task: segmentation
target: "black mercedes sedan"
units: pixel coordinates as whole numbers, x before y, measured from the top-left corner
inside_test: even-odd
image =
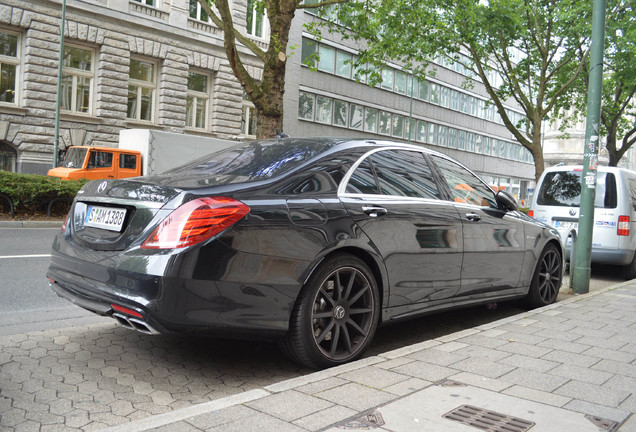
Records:
[[[557,231],[519,212],[514,198],[502,190],[495,194],[487,184],[461,164],[443,154],[417,146],[393,142],[327,138],[285,139],[241,143],[160,175],[117,180],[98,180],[87,183],[76,197],[63,228],[54,241],[48,278],[55,293],[97,314],[111,316],[124,326],[147,334],[199,331],[225,336],[277,340],[283,351],[296,362],[314,369],[333,366],[359,358],[372,341],[376,326],[444,309],[523,298],[531,308],[554,303],[562,282],[562,250]]]

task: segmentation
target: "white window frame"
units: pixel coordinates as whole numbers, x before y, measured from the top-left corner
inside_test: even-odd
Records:
[[[15,66],[14,98],[13,102],[0,101],[0,104],[4,105],[17,106],[19,105],[20,86],[20,77],[19,79],[21,73],[20,69],[21,63],[21,36],[19,33],[8,31],[4,29],[0,29],[0,32],[17,37],[16,50],[16,57],[0,55],[0,68],[4,64]]]
[[[129,77],[128,88],[135,86],[137,87],[137,100],[135,116],[133,117],[127,117],[128,120],[151,123],[155,122],[155,111],[157,95],[157,83],[158,67],[157,63],[146,59],[132,57],[130,60],[135,61],[152,65],[153,69],[152,78],[151,82],[131,78],[129,73]],[[142,90],[145,89],[152,89],[151,113],[150,120],[141,119],[141,106]]]
[[[256,125],[254,128],[254,134],[249,134],[249,125],[254,121],[254,117],[256,114],[255,110],[255,106],[249,99],[249,98],[245,92],[243,93],[242,104],[241,131],[240,132],[241,137],[252,139],[256,139]]]
[[[208,121],[210,113],[210,101],[211,75],[196,70],[192,70],[188,72],[206,77],[206,92],[202,92],[188,88],[187,91],[187,99],[192,97],[192,109],[194,110],[191,116],[192,124],[187,124],[188,117],[186,112],[186,127],[194,129],[207,130],[208,128]],[[204,100],[205,112],[203,126],[196,126],[196,120],[198,116],[198,103],[200,100]],[[186,103],[186,110],[187,112],[187,101]]]
[[[69,48],[75,48],[90,52],[91,57],[90,70],[78,69],[66,66],[63,66],[62,73],[62,77],[68,76],[72,76],[70,107],[63,107],[64,112],[83,115],[90,115],[93,113],[94,95],[95,60],[96,58],[94,49],[89,47],[73,44],[65,45],[64,49]],[[89,100],[87,110],[86,112],[79,110],[77,106],[78,78],[89,78]]]
[[[255,33],[256,25],[258,16],[258,12],[256,7],[249,8],[251,0],[247,0],[246,21],[246,27],[247,27],[247,15],[251,13],[252,19],[252,24],[251,28],[247,28],[246,29],[247,34],[251,37],[255,39],[262,40],[266,40],[269,38],[270,30],[269,20],[267,14],[267,9],[263,9],[262,24],[263,24],[261,36],[256,36]]]

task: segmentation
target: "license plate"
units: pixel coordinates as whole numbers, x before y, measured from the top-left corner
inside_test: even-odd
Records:
[[[86,217],[84,221],[84,225],[119,232],[123,225],[126,214],[126,209],[96,206],[89,205]]]
[[[579,226],[577,222],[561,221],[556,220],[558,221],[554,221],[554,227],[558,229],[575,229]]]

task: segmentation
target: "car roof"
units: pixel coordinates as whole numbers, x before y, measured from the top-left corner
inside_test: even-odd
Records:
[[[545,172],[564,171],[582,171],[583,167],[582,165],[556,165],[545,169]],[[631,170],[626,168],[600,165],[597,167],[597,171],[604,172],[610,172],[614,173],[623,172],[627,172],[633,175],[636,175],[636,171]]]

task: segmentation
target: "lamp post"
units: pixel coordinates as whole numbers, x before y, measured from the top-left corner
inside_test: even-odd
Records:
[[[53,168],[57,167],[58,163],[59,135],[60,112],[60,108],[62,96],[61,92],[62,76],[62,70],[64,54],[64,38],[65,22],[66,0],[62,0],[61,22],[60,27],[59,57],[57,83],[57,93],[56,100],[55,119],[54,140],[53,163]]]
[[[572,278],[572,288],[574,293],[581,294],[589,292],[589,285],[591,270],[591,251],[594,220],[594,208],[598,152],[600,140],[600,116],[601,102],[604,42],[605,28],[605,0],[594,0],[593,6],[592,29],[592,42],[590,50],[590,75],[588,89],[587,111],[583,169],[581,181],[581,189],[580,210],[578,224],[578,238],[575,244],[575,259]]]

